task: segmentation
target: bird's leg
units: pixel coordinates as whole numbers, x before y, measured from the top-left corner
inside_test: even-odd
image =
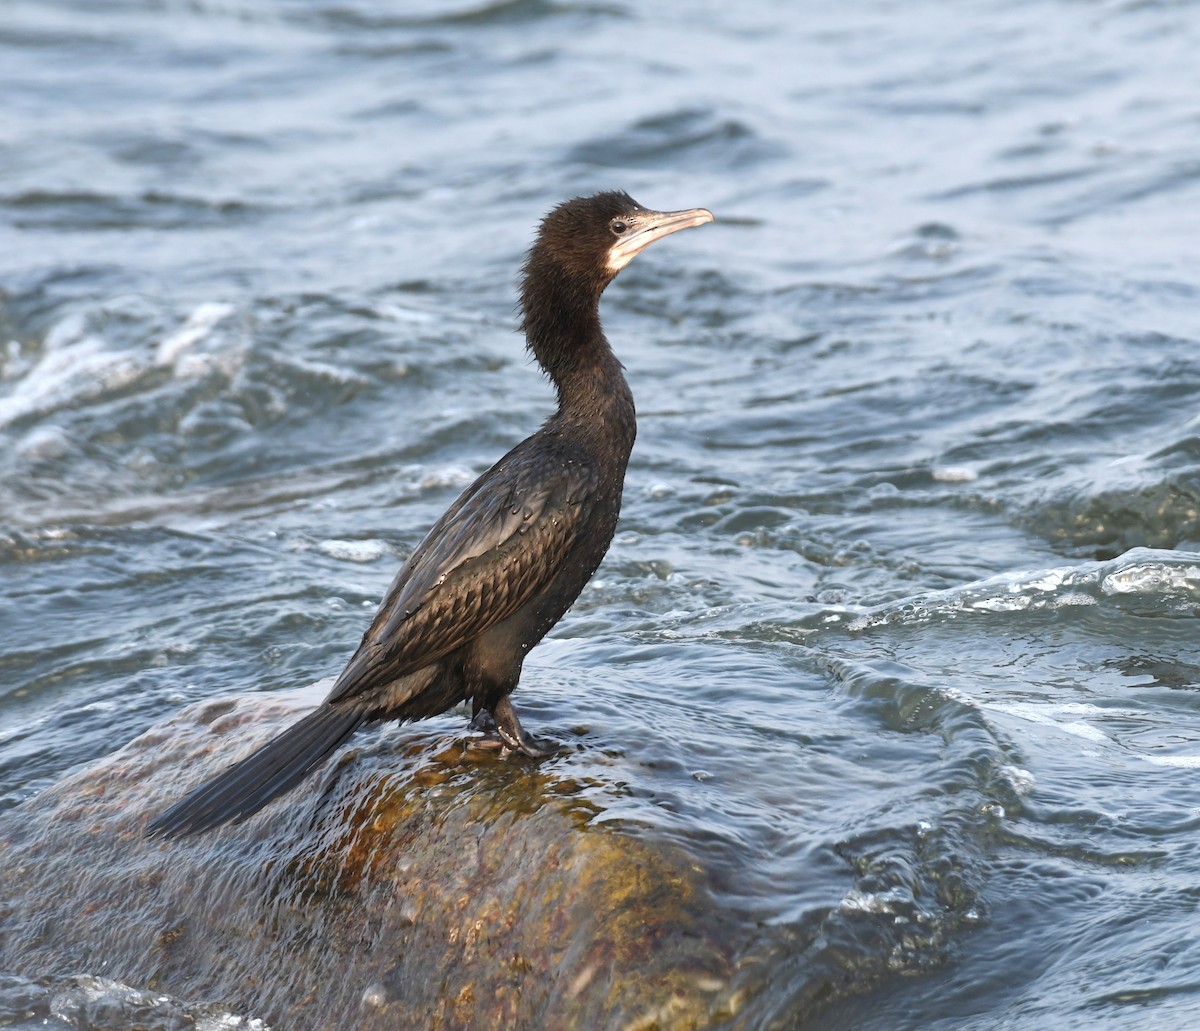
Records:
[[[532,758],[542,758],[552,755],[560,749],[554,742],[539,742],[524,730],[507,695],[504,695],[490,710],[497,733],[506,746],[513,750],[518,751]]]

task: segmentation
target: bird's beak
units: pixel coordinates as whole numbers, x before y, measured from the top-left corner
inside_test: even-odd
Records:
[[[670,212],[640,211],[629,219],[631,230],[614,244],[609,252],[607,262],[609,271],[616,273],[626,266],[635,256],[652,243],[677,231],[714,221],[714,215],[704,207]]]

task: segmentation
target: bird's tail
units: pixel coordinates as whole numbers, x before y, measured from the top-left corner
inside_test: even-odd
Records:
[[[230,820],[242,821],[291,788],[325,759],[364,722],[365,714],[345,707],[324,704],[282,732],[257,751],[196,788],[152,821],[146,830],[149,835],[183,836],[208,830]]]

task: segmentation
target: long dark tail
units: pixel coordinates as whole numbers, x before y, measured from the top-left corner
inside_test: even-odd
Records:
[[[324,760],[364,722],[364,713],[344,707],[325,704],[288,728],[257,751],[196,788],[150,823],[146,832],[151,835],[180,836],[206,831],[230,820],[242,821],[291,788]]]

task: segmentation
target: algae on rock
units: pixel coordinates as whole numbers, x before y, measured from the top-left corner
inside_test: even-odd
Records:
[[[597,808],[572,781],[554,778],[552,765],[513,761],[412,725],[393,735],[365,734],[309,782],[245,823],[191,839],[146,840],[146,822],[189,786],[254,748],[297,714],[311,692],[196,705],[109,757],[66,778],[0,820],[0,969],[32,976],[97,972],[181,998],[219,1002],[283,1028],[697,1028],[710,1026],[726,1008],[735,925],[711,898],[704,872],[682,849],[596,821]]]

